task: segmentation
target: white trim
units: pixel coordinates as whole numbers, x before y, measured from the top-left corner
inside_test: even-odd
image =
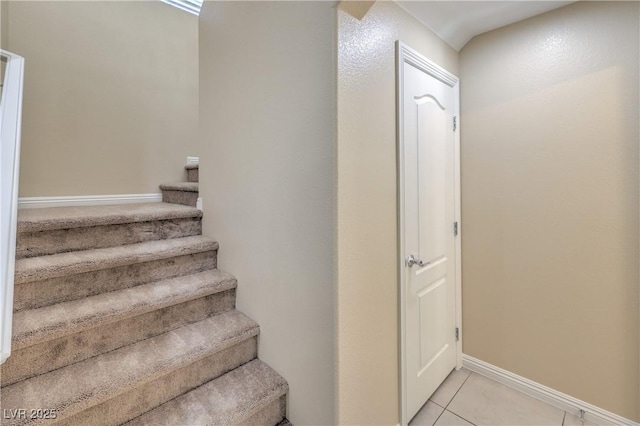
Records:
[[[150,194],[130,194],[108,195],[78,196],[33,197],[23,197],[18,199],[18,207],[21,209],[35,208],[56,207],[89,206],[139,203],[158,202],[162,201],[162,193],[152,193]]]
[[[405,319],[405,310],[404,301],[406,297],[405,284],[406,280],[404,262],[407,255],[404,251],[404,224],[402,219],[404,215],[404,179],[402,171],[404,170],[403,149],[403,132],[402,125],[403,109],[402,94],[404,90],[403,63],[408,63],[427,73],[453,88],[454,92],[454,108],[453,115],[458,117],[458,126],[454,136],[455,197],[454,218],[459,224],[459,232],[455,242],[456,263],[455,267],[456,273],[455,292],[456,325],[460,333],[460,338],[456,345],[456,367],[460,368],[462,364],[462,300],[461,259],[460,190],[460,143],[459,78],[426,58],[400,41],[396,41],[396,92],[397,169],[398,173],[397,178],[398,250],[398,299],[399,349],[398,353],[399,361],[399,395],[400,425],[408,425],[406,401],[406,368],[404,356],[404,350],[406,346]]]
[[[202,205],[203,202],[202,197],[198,197],[197,201],[196,208],[201,211],[203,210]]]
[[[453,87],[454,91],[454,113],[457,118],[457,125],[454,136],[454,155],[455,203],[454,212],[455,220],[458,224],[458,234],[455,240],[456,263],[455,267],[456,273],[455,291],[456,295],[456,327],[458,327],[459,333],[456,350],[457,358],[457,369],[461,368],[463,363],[462,341],[463,343],[462,310],[462,239],[461,202],[461,172],[460,155],[461,151],[460,146],[461,123],[460,114],[460,85],[458,83]]]
[[[403,104],[402,95],[404,91],[403,64],[404,64],[403,53],[403,46],[400,41],[396,41],[396,109],[397,117],[396,121],[397,133],[397,186],[398,234],[398,300],[399,348],[398,352],[399,366],[399,411],[400,425],[404,426],[408,424],[409,419],[407,419],[406,394],[405,390],[407,385],[406,376],[407,372],[404,353],[404,349],[406,346],[406,335],[405,310],[404,301],[406,297],[406,290],[404,284],[406,281],[406,272],[404,266],[404,260],[405,256],[404,249],[404,222],[402,219],[404,216],[404,196],[403,189],[405,185],[404,178],[404,163],[402,145],[404,138],[402,122],[403,116]]]
[[[187,159],[186,164],[188,165],[199,164],[199,157],[187,157]]]
[[[404,137],[401,121],[404,115],[403,107],[404,79],[404,63],[402,51],[402,45],[398,39],[396,43],[396,138],[397,186],[397,202],[398,232],[398,316],[398,371],[399,379],[398,406],[400,410],[400,425],[405,426],[409,421],[407,417],[407,400],[406,396],[407,382],[407,367],[405,361],[404,349],[407,341],[404,302],[406,295],[404,284],[406,280],[406,272],[404,268],[404,220],[404,196],[403,189],[405,185],[404,180],[404,154],[402,141]]]
[[[442,67],[427,59],[419,53],[398,40],[397,47],[400,51],[403,61],[411,64],[438,79],[452,88],[459,84],[459,78],[450,73]]]
[[[199,16],[203,4],[203,0],[160,0],[163,2],[170,5],[178,8],[182,10],[193,14]]]
[[[563,393],[490,364],[465,354],[463,354],[463,366],[472,371],[523,393],[573,414],[580,416],[580,410],[584,410],[584,417],[586,421],[592,422],[598,424],[604,424],[632,426],[640,426],[640,424],[608,411]]]
[[[17,223],[17,206],[19,179],[21,128],[24,75],[24,58],[4,50],[0,50],[0,56],[6,58],[6,63],[3,88],[0,101],[0,225],[0,365],[11,355],[13,303],[15,258]]]

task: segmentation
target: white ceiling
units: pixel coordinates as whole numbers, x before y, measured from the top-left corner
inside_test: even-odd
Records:
[[[476,35],[529,18],[574,2],[575,1],[540,1],[398,1],[397,3],[419,20],[455,49],[459,51],[464,45]]]

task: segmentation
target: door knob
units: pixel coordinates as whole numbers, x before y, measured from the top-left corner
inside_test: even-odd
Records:
[[[430,262],[425,262],[421,260],[416,258],[412,255],[408,255],[410,256],[406,259],[406,263],[408,267],[412,267],[413,265],[417,265],[421,267],[424,267],[430,264]]]

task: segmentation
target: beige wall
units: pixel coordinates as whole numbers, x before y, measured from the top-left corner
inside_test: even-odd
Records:
[[[460,53],[461,94],[464,353],[470,355],[636,421],[640,420],[639,404],[638,232],[639,2],[582,2],[476,37]]]
[[[398,397],[398,342],[396,174],[395,42],[398,38],[453,73],[458,73],[458,55],[455,51],[394,3],[378,1],[361,21],[342,11],[338,11],[338,306],[338,418],[340,424],[397,424],[399,420]]]
[[[7,35],[7,31],[8,27],[7,22],[7,18],[8,2],[3,0],[0,4],[0,48],[6,49]]]
[[[219,267],[232,273],[239,279],[237,308],[260,323],[259,356],[287,379],[289,384],[288,418],[296,425],[328,425],[334,423],[334,381],[335,184],[335,8],[331,2],[206,2],[200,17],[201,191],[204,201],[204,234],[220,241]]]
[[[25,69],[20,196],[88,195],[159,192],[157,185],[163,181],[183,179],[186,156],[197,155],[198,65],[197,17],[157,1],[52,1],[34,2],[14,1],[7,4],[7,18],[2,33],[7,49],[25,57]]]
[[[8,1],[0,1],[0,48],[7,50],[7,45],[6,47],[7,39],[7,31],[8,27],[7,23],[7,19]],[[5,62],[0,62],[0,82],[4,81]]]

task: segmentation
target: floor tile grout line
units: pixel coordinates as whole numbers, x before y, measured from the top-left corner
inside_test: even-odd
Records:
[[[429,398],[428,402],[430,402],[438,408],[442,410],[436,417],[432,426],[439,422],[446,410],[450,415],[458,417],[462,421],[474,426],[477,425],[473,422],[469,421],[468,419],[448,408],[457,397],[462,389],[473,374],[477,374],[480,377],[485,377],[472,371],[467,370],[468,374],[462,381],[453,394],[448,400],[446,404],[440,404]],[[553,423],[558,420],[556,416],[554,421],[550,418],[547,419],[550,425],[555,424],[561,426],[565,426],[567,421],[568,421],[567,416],[571,415],[567,410],[557,410],[563,413],[560,423]],[[517,389],[510,388],[510,390],[517,394],[527,397],[529,396],[527,395]],[[532,399],[542,403],[547,406],[554,407],[533,397]],[[498,385],[503,385],[501,383],[486,377],[490,382],[494,382]],[[467,392],[461,397],[466,401],[467,399]],[[526,399],[531,399],[530,397]]]
[[[443,408],[442,412],[441,412],[433,423],[434,426],[438,421],[444,412],[448,410],[444,409]]]
[[[444,409],[445,409],[447,408],[430,399],[427,401],[429,401],[433,403],[439,407],[440,407]]]
[[[476,424],[470,421],[464,417],[460,415],[455,413],[452,411],[446,409],[443,411],[446,411],[459,418],[474,426],[478,426]]]
[[[445,407],[445,411],[449,411],[451,413],[473,425],[476,426],[475,423],[472,422],[458,414],[452,411],[447,409],[448,407],[455,398],[460,391],[464,385],[469,379],[473,373],[474,372],[470,371],[468,376],[465,379],[461,385],[451,399],[447,404],[447,407]]]
[[[470,375],[474,373],[470,371],[469,375],[467,376],[458,389],[451,398],[444,408],[447,409],[448,407],[455,398],[462,388],[466,382],[466,381],[472,376]],[[454,414],[455,414],[452,410],[451,412]]]
[[[451,411],[449,411],[453,414],[468,422],[469,423],[474,426],[477,426],[476,423],[474,423],[468,419],[458,414],[456,414]]]
[[[448,408],[459,393],[462,388],[473,374],[477,374],[479,377],[483,377],[491,381],[501,385],[505,386],[511,390],[524,396],[531,398],[523,392],[517,389],[511,388],[483,375],[470,371],[470,373],[465,379],[453,396],[447,404],[444,410],[458,417],[475,426],[477,426],[476,424],[470,421],[461,415],[453,411],[448,409]],[[569,412],[565,410],[561,410],[563,413],[563,417],[560,426],[565,426],[566,418]],[[533,399],[546,405],[552,407],[557,408],[552,405],[540,400],[536,398],[532,398]],[[442,414],[438,417],[439,419]],[[435,404],[439,406],[441,405]]]

